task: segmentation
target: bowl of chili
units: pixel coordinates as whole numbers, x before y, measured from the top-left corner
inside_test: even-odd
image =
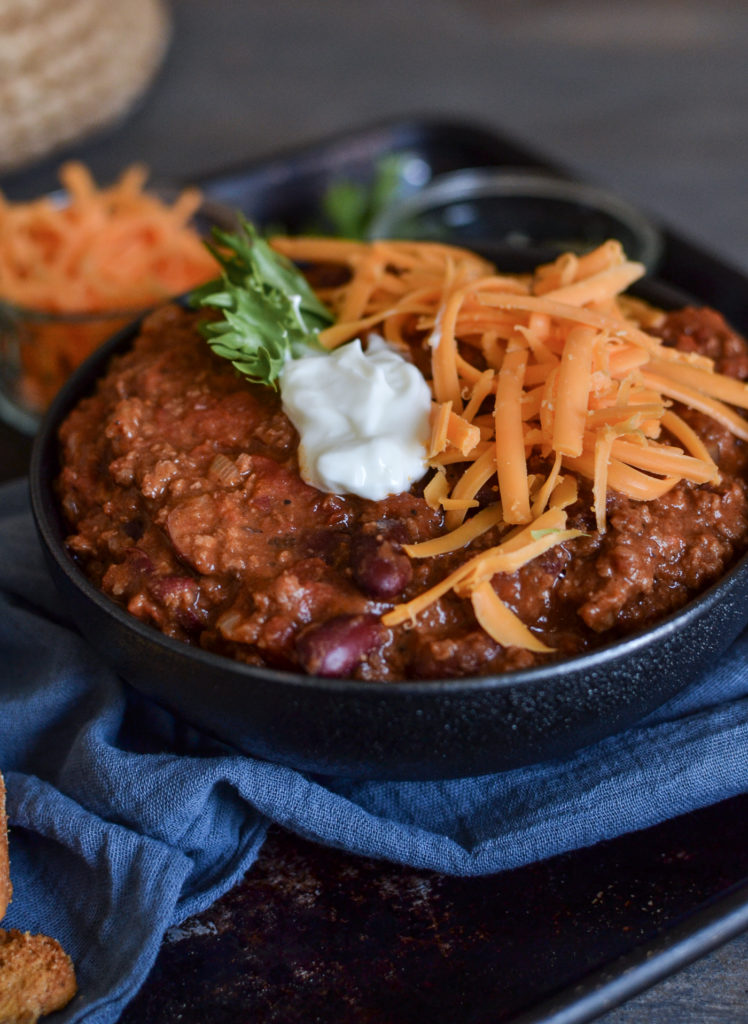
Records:
[[[197,520],[160,519],[177,544],[176,560],[147,589],[149,598],[162,591],[161,607],[174,606],[173,628],[160,631],[107,594],[82,570],[81,547],[70,546],[70,509],[84,495],[74,487],[62,500],[58,482],[65,477],[59,431],[77,408],[88,401],[98,433],[111,437],[126,428],[121,409],[103,432],[99,415],[107,386],[121,393],[117,382],[106,384],[108,366],[117,364],[127,376],[133,373],[132,352],[155,327],[132,325],[88,359],[56,397],[35,445],[31,476],[34,514],[50,568],[76,621],[110,663],[136,688],[194,724],[249,754],[329,775],[407,779],[448,777],[489,772],[566,754],[633,724],[708,668],[748,620],[748,565],[744,555],[746,530],[723,546],[724,559],[689,590],[690,551],[713,552],[708,530],[689,540],[677,531],[688,527],[688,514],[676,514],[678,501],[666,512],[674,529],[650,528],[657,549],[647,556],[656,563],[678,547],[687,557],[679,579],[663,574],[661,592],[681,586],[682,601],[648,606],[646,582],[628,608],[637,610],[625,631],[562,657],[510,660],[498,671],[471,672],[464,661],[458,671],[437,676],[419,668],[402,678],[378,678],[370,673],[330,672],[324,662],[304,662],[304,641],[279,649],[280,658],[232,657],[211,643],[185,643],[178,633],[194,624],[179,614],[193,606],[195,564],[208,551],[207,572],[225,549],[196,528]],[[740,379],[748,363],[746,346],[720,319],[678,312],[661,328],[669,345],[690,352],[699,347],[731,365]],[[283,434],[272,397],[258,398],[274,428],[263,434],[263,455],[256,449],[249,470],[265,482],[262,513],[274,520],[273,501],[289,504],[287,478],[268,467],[268,452]],[[123,522],[122,544],[132,563],[125,575],[112,574],[126,598],[131,580],[154,574],[153,550],[144,562],[133,551],[146,528],[135,517]],[[746,499],[743,442],[738,438],[731,448],[736,470],[722,494],[727,504]],[[623,541],[610,554],[624,584],[642,570]],[[209,468],[221,486],[238,486],[241,468],[237,459],[229,467],[212,452]],[[647,301],[664,307],[681,305],[683,296],[655,282],[648,290]],[[264,591],[249,589],[246,622],[278,580],[271,579]],[[162,313],[172,332],[192,331],[181,312]],[[706,462],[725,440],[722,434],[707,431],[703,443]],[[236,380],[216,370],[235,411],[246,399],[235,399]],[[169,483],[163,463],[158,474],[146,474],[151,495]],[[229,645],[238,643],[237,622],[226,620],[217,628]],[[714,480],[688,485],[714,505]],[[176,404],[175,423],[195,440],[183,406]],[[356,532],[357,520],[344,516],[334,533]],[[343,567],[336,586],[342,593],[351,587]],[[83,454],[85,464],[102,467],[101,455]],[[568,561],[547,570],[563,580]],[[338,535],[344,560],[353,551]],[[162,418],[158,444],[170,434]],[[79,448],[81,431],[67,432]],[[120,461],[115,472],[127,476],[129,469]],[[193,573],[174,572],[187,563]],[[149,389],[154,386],[153,372],[147,371]],[[143,607],[143,591],[134,602]]]

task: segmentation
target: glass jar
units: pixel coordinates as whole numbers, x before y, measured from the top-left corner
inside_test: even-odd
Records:
[[[0,299],[0,415],[7,423],[26,434],[34,434],[44,413],[59,389],[75,368],[100,344],[127,324],[144,313],[143,309],[122,310],[91,313],[54,313],[22,308]]]

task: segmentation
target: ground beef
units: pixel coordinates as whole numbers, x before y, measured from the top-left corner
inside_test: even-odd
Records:
[[[683,351],[703,354],[714,361],[715,371],[742,380],[748,379],[748,354],[744,339],[733,331],[719,312],[708,308],[685,307],[681,310],[670,312],[658,328],[650,328],[650,332],[662,338],[666,345],[676,347]]]
[[[465,559],[462,552],[410,562],[401,545],[439,535],[443,517],[428,507],[419,488],[378,502],[323,493],[305,484],[298,474],[296,434],[272,389],[249,385],[198,338],[192,313],[168,306],[150,317],[131,351],[116,359],[94,395],[80,403],[61,428],[62,457],[59,496],[70,527],[68,546],[88,576],[131,613],[173,637],[251,664],[370,679],[438,678],[491,673],[529,667],[543,659],[573,655],[655,622],[719,577],[745,548],[748,535],[747,446],[704,415],[682,410],[719,462],[723,475],[718,485],[679,484],[659,500],[641,504],[612,491],[607,498],[607,533],[596,532],[589,490],[582,486],[569,518],[585,535],[549,551],[514,574],[493,579],[499,596],[556,651],[550,656],[500,646],[477,626],[470,603],[450,592],[423,612],[415,623],[387,630],[380,622],[382,612],[432,586]],[[714,311],[690,309],[668,314],[658,330],[666,343],[712,356],[722,372],[748,379],[748,347]],[[493,530],[474,543],[471,553],[498,543]],[[495,499],[488,487],[480,500]]]

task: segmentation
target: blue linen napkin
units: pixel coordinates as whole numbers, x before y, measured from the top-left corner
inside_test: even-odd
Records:
[[[94,653],[69,622],[45,568],[28,507],[25,481],[0,487],[0,768],[6,776],[14,899],[2,926],[50,934],[60,941],[76,963],[80,993],[57,1020],[98,1024],[114,1021],[147,976],[166,928],[205,908],[238,881],[255,860],[271,820],[303,836],[349,851],[443,872],[470,875],[502,871],[644,827],[748,790],[748,634],[743,635],[709,674],[635,728],[583,750],[571,758],[472,779],[425,783],[365,782],[323,779],[240,755],[199,734],[130,692]]]

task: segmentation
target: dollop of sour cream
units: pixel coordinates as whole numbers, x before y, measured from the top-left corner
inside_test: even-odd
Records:
[[[279,379],[283,408],[300,435],[299,458],[302,479],[318,489],[332,493],[348,493],[378,501],[390,494],[405,492],[426,470],[431,392],[422,374],[378,336],[370,334],[366,350],[357,339],[327,354],[315,354],[287,361]]]

